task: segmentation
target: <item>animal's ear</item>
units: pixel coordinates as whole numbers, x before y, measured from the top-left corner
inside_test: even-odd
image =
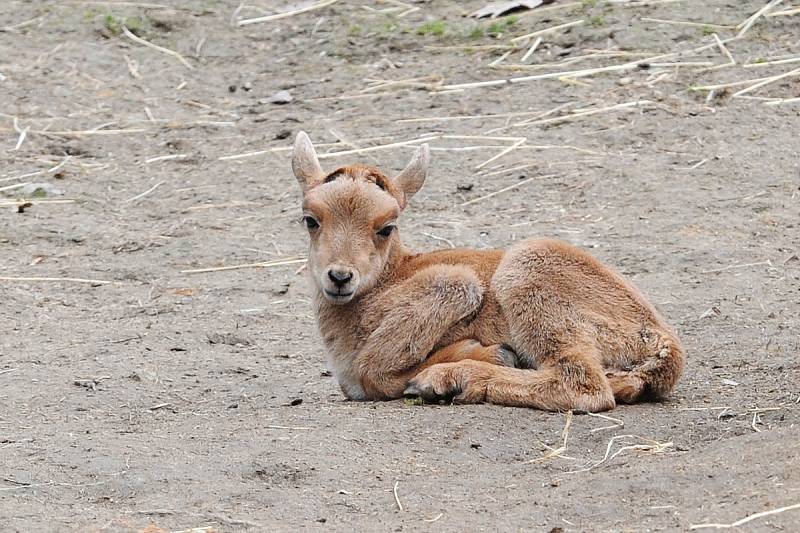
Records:
[[[402,172],[394,178],[394,184],[399,190],[403,192],[405,200],[403,207],[407,204],[409,199],[420,190],[427,176],[430,157],[430,150],[428,144],[421,144],[417,150],[412,159]]]
[[[296,137],[293,150],[292,165],[293,172],[304,193],[310,188],[324,178],[324,173],[320,165],[316,152],[308,135],[304,131],[299,131]]]

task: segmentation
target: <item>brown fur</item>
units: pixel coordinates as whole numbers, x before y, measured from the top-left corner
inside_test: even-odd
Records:
[[[310,225],[309,269],[316,289],[315,304],[319,328],[332,367],[345,395],[354,399],[390,399],[413,393],[429,399],[448,397],[465,403],[487,402],[552,410],[578,409],[597,412],[614,408],[615,404],[662,398],[671,391],[683,371],[684,355],[676,335],[633,285],[586,253],[566,243],[550,240],[525,240],[506,250],[479,251],[462,248],[415,255],[403,246],[397,230],[389,230],[413,194],[421,187],[427,173],[428,149],[424,145],[404,171],[392,180],[373,167],[354,165],[325,174],[320,167],[309,139],[303,132],[296,139],[293,169],[304,191],[303,208]]]

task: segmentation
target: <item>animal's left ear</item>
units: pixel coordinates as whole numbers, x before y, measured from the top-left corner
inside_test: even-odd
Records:
[[[421,144],[412,159],[402,172],[393,179],[394,184],[404,195],[405,202],[402,207],[405,207],[412,196],[421,189],[427,176],[428,172],[430,156],[430,150],[428,144]]]
[[[319,162],[316,152],[310,139],[305,132],[299,131],[296,137],[293,150],[292,165],[293,172],[304,193],[324,178],[324,173]]]

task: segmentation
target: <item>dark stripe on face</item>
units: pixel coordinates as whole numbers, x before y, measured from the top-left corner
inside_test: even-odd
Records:
[[[385,190],[386,190],[386,184],[384,179],[381,175],[375,174],[369,174],[368,179],[369,179],[375,183],[380,189]]]
[[[387,186],[386,179],[382,175],[371,172],[363,176],[366,180],[373,183],[383,190],[387,190]],[[328,174],[324,179],[322,183],[329,183],[342,176],[348,175],[347,168],[340,168]]]
[[[337,169],[331,173],[324,179],[323,183],[328,183],[333,181],[338,177],[345,174],[345,171],[342,169]]]

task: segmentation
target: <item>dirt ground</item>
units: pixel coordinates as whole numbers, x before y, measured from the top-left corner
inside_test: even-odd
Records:
[[[771,63],[800,55],[800,14],[760,17],[742,38],[725,46],[738,64],[708,69],[730,61],[714,39],[736,36],[736,26],[765,5],[759,1],[565,2],[493,23],[464,17],[484,1],[412,1],[413,13],[389,0],[343,0],[307,13],[238,27],[232,21],[271,14],[277,2],[218,0],[167,2],[171,9],[132,3],[9,0],[0,5],[0,525],[2,531],[167,531],[206,527],[206,531],[677,531],[708,522],[731,523],[755,513],[800,504],[800,314],[800,102],[800,79],[788,77],[733,97],[755,81],[710,92],[690,88],[789,73],[798,63]],[[327,167],[359,160],[399,171],[421,136],[432,134],[432,174],[400,222],[406,244],[423,251],[445,246],[499,247],[528,236],[553,236],[584,247],[631,278],[665,314],[683,338],[690,362],[677,389],[665,403],[618,407],[605,418],[576,415],[562,441],[567,415],[512,408],[345,401],[327,370],[311,312],[309,283],[299,268],[307,243],[286,148],[301,128],[327,153],[412,142],[323,160]],[[634,66],[583,76],[576,73],[500,86],[446,90],[446,85],[627,64]],[[751,520],[742,531],[798,531],[800,508]],[[539,48],[522,61],[534,38],[524,40],[498,65],[512,38],[580,19],[584,24],[543,34]],[[145,40],[181,53],[186,61],[135,42],[121,31],[123,25]],[[271,261],[278,265],[197,273],[183,271]],[[652,59],[655,55],[712,45],[696,53]],[[293,101],[274,104],[273,95],[286,90]],[[39,278],[75,278],[112,282],[44,281]]]

